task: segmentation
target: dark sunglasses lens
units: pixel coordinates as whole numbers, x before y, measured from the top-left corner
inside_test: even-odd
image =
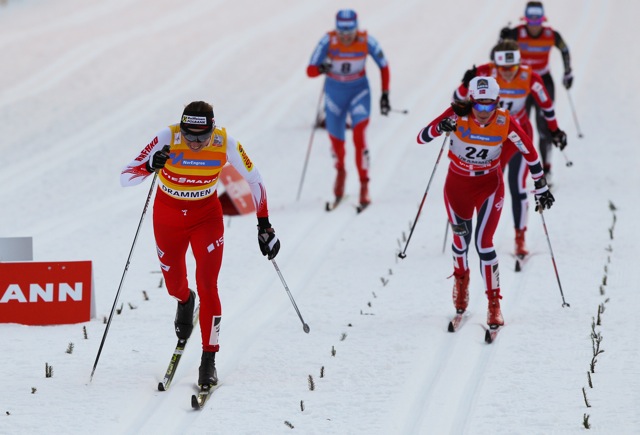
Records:
[[[182,131],[182,133],[185,139],[191,142],[203,142],[208,140],[211,136],[211,134],[209,133],[198,135]]]

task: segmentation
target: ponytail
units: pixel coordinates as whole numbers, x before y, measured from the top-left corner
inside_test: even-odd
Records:
[[[455,114],[461,117],[469,115],[471,112],[472,107],[473,103],[471,100],[463,100],[461,101],[451,102],[451,106]]]

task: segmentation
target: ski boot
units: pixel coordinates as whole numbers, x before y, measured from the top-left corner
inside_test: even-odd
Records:
[[[215,365],[215,360],[216,352],[211,352],[203,351],[201,359],[201,363],[199,369],[199,374],[198,385],[202,387],[203,386],[213,386],[217,385],[218,381],[217,373]]]
[[[346,170],[343,168],[337,168],[337,172],[335,181],[334,186],[334,193],[336,202],[339,202],[342,198],[344,194],[345,186],[346,174]]]
[[[519,258],[523,258],[527,256],[530,252],[526,249],[525,240],[525,236],[526,228],[522,229],[515,229],[515,255]]]
[[[368,187],[368,179],[361,181],[360,195],[359,200],[360,205],[365,207],[370,204],[371,201],[369,196]]]
[[[493,289],[486,292],[488,300],[487,323],[490,329],[496,329],[504,324],[504,320],[501,312],[500,305],[500,300],[502,297],[500,294],[500,289]]]
[[[174,324],[177,337],[181,340],[187,340],[190,336],[193,330],[193,317],[195,305],[195,292],[189,289],[190,293],[188,300],[184,303],[178,302]]]
[[[462,274],[456,274],[454,271],[454,275],[455,283],[454,281],[453,291],[452,295],[455,309],[458,314],[464,313],[468,306],[469,298],[469,293],[468,289],[470,277],[470,272],[467,268]]]

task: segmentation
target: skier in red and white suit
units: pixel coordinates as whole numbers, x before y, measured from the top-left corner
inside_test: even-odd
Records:
[[[521,65],[521,60],[519,47],[516,41],[507,39],[497,44],[492,51],[493,61],[470,69],[465,73],[461,84],[454,93],[454,101],[460,101],[466,99],[468,92],[468,83],[475,76],[490,76],[495,78],[500,88],[500,107],[506,108],[514,120],[518,122],[529,138],[533,139],[533,129],[525,106],[528,99],[532,97],[541,112],[551,134],[553,143],[562,150],[567,144],[567,138],[565,133],[559,129],[556,121],[554,104],[543,82],[542,78],[527,65]],[[501,154],[501,164],[503,171],[508,164],[508,183],[512,201],[512,209],[515,231],[515,255],[523,257],[528,254],[525,242],[525,236],[528,220],[528,205],[527,185],[528,167],[522,156],[514,147]]]
[[[187,339],[192,332],[195,294],[188,286],[185,256],[190,245],[196,261],[196,286],[200,302],[200,320],[203,352],[198,383],[204,385],[218,383],[215,368],[215,354],[219,349],[218,337],[222,312],[217,282],[223,256],[224,238],[223,213],[217,194],[217,184],[223,166],[229,162],[247,181],[251,190],[258,220],[258,239],[261,252],[271,260],[278,254],[280,243],[269,221],[266,190],[260,173],[239,142],[227,134],[226,129],[215,125],[212,105],[202,101],[195,101],[185,107],[180,123],[163,128],[122,172],[120,179],[123,186],[138,185],[151,174],[157,173],[158,185],[153,211],[153,223],[158,255],[168,293],[179,301],[175,322],[176,333],[179,339]]]
[[[463,313],[468,307],[469,266],[467,260],[468,249],[471,242],[473,213],[477,212],[475,243],[480,259],[481,270],[489,302],[488,307],[487,323],[492,329],[504,324],[499,301],[502,297],[500,293],[498,259],[493,243],[493,236],[497,227],[504,200],[504,186],[501,165],[501,154],[504,148],[515,147],[523,156],[527,163],[536,188],[537,210],[551,207],[555,199],[547,187],[540,160],[531,140],[505,109],[498,108],[500,88],[493,77],[475,77],[469,83],[469,100],[455,103],[419,132],[417,139],[418,143],[428,143],[443,133],[449,133],[450,142],[449,151],[450,164],[444,188],[444,199],[453,234],[454,285],[453,290],[454,305],[458,313]]]

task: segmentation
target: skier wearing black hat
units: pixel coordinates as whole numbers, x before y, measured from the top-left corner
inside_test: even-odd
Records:
[[[261,253],[272,260],[279,251],[280,243],[269,221],[266,190],[260,173],[239,142],[228,134],[225,128],[216,126],[212,106],[204,101],[195,101],[185,106],[180,123],[163,128],[121,173],[121,184],[126,187],[138,184],[155,172],[159,183],[153,210],[153,223],[157,252],[168,293],[179,301],[174,324],[177,337],[182,340],[188,339],[192,332],[196,293],[188,287],[185,255],[190,245],[196,262],[196,286],[200,304],[200,320],[203,351],[199,374],[198,385],[210,387],[218,382],[214,358],[219,349],[221,310],[217,281],[222,261],[224,242],[223,212],[216,190],[221,170],[226,163],[231,164],[248,181],[254,201],[258,223],[258,240]]]

